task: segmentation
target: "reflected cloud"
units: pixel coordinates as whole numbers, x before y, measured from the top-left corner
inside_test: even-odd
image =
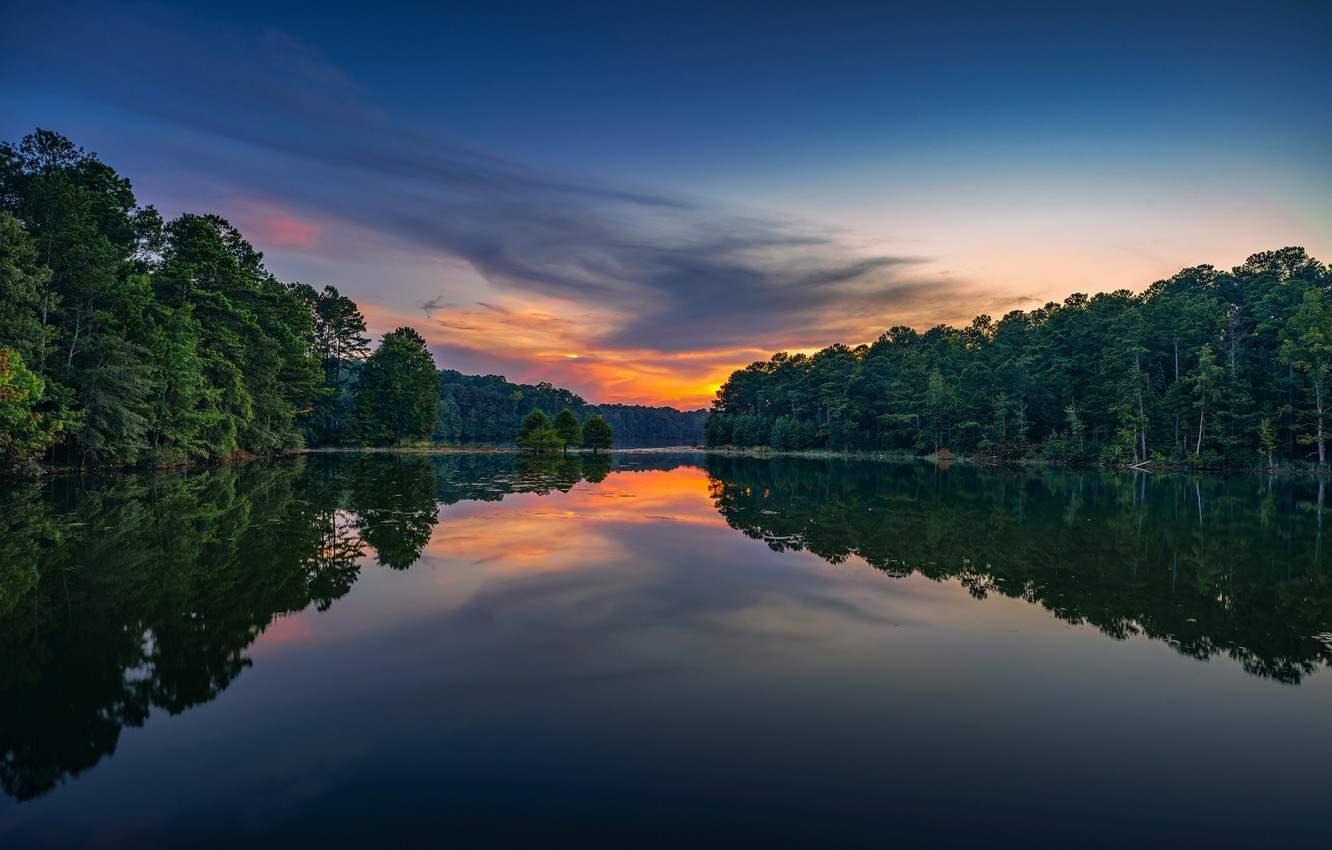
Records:
[[[707,489],[707,474],[698,467],[682,467],[669,471],[613,472],[597,485],[578,484],[559,496],[558,502],[547,502],[537,493],[507,495],[503,512],[470,503],[463,503],[446,508],[423,556],[487,567],[494,574],[514,572],[555,572],[614,564],[623,560],[622,544],[609,528],[655,524],[665,521],[722,529],[726,526],[701,496]],[[620,504],[632,504],[633,510],[623,509]]]
[[[1022,619],[1062,646],[1061,622],[1092,627],[1112,639],[1152,638],[1196,659],[1231,658],[1252,675],[1296,685],[1329,665],[1328,593],[1318,483],[1308,480],[1141,478],[1106,472],[983,473],[973,468],[709,456],[701,470],[698,455],[617,454],[614,458],[370,453],[299,458],[198,471],[19,483],[0,502],[16,521],[2,537],[5,550],[35,559],[36,581],[0,621],[0,643],[11,663],[0,670],[7,709],[0,721],[0,790],[19,801],[39,797],[113,753],[122,727],[143,725],[156,710],[177,714],[215,699],[264,654],[388,651],[397,664],[450,646],[451,666],[516,689],[670,668],[681,660],[722,657],[728,678],[741,655],[787,672],[801,662],[820,672],[852,658],[906,671],[915,660],[882,656],[891,628],[953,636],[959,628],[1009,630]]]

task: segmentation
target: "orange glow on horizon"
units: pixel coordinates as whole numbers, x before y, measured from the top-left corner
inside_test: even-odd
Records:
[[[709,406],[722,382],[734,371],[773,352],[748,348],[685,352],[600,348],[593,341],[574,338],[575,323],[562,321],[546,312],[488,308],[463,309],[431,318],[403,313],[366,301],[359,306],[374,337],[401,326],[415,327],[432,347],[461,349],[471,355],[498,361],[493,370],[515,383],[536,383],[544,381],[576,391],[591,403],[614,403],[672,407],[688,410]],[[436,353],[439,368],[459,368],[447,361],[447,354]]]
[[[819,331],[827,336],[778,339],[761,347],[748,344],[690,351],[668,351],[608,346],[599,341],[613,335],[622,318],[547,299],[509,296],[486,302],[412,314],[366,300],[359,305],[374,336],[402,326],[414,327],[433,349],[438,367],[456,369],[466,374],[501,374],[514,383],[536,384],[543,381],[574,391],[593,404],[634,404],[691,410],[709,407],[732,372],[780,351],[810,353],[837,342],[854,345],[871,342],[892,325],[904,325],[923,330],[941,322],[965,327],[973,316],[955,316],[936,304],[923,305],[917,314],[903,315],[898,320],[870,314],[848,317],[831,330]],[[975,301],[998,318],[1009,309],[1034,306],[1031,300],[1015,297],[999,302]],[[469,368],[450,361],[450,349],[472,364]]]

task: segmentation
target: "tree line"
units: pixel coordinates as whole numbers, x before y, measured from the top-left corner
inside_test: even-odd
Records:
[[[599,411],[571,392],[550,384],[512,385],[499,376],[472,377],[437,368],[421,334],[408,326],[389,332],[372,351],[359,306],[333,288],[281,282],[263,266],[263,257],[233,225],[217,215],[186,213],[171,221],[137,200],[128,179],[60,134],[40,128],[17,143],[0,143],[0,468],[36,469],[39,462],[81,466],[139,465],[156,466],[266,454],[304,446],[385,445],[410,441],[511,443],[524,414],[568,408],[584,423]],[[662,423],[674,420],[682,434],[687,415],[674,410],[614,406],[616,431],[631,441],[667,432]]]
[[[543,382],[533,385],[512,383],[499,375],[469,376],[447,368],[440,373],[441,382],[438,420],[432,435],[432,441],[449,444],[483,444],[506,445],[512,443],[525,417],[537,409],[549,417],[566,408],[583,423],[598,415],[612,428],[616,444],[624,446],[698,444],[704,440],[703,423],[709,413],[705,410],[684,412],[668,407],[610,404],[592,405],[572,391]]]
[[[1077,294],[1032,311],[1012,311],[997,321],[981,315],[965,328],[940,325],[923,332],[895,326],[867,345],[835,344],[809,355],[781,353],[733,372],[719,391],[705,429],[709,445],[766,446],[775,448],[959,453],[995,458],[1043,458],[1056,461],[1138,464],[1148,462],[1214,467],[1326,464],[1332,368],[1332,271],[1300,247],[1255,254],[1229,272],[1203,265],[1185,269],[1137,294],[1126,289],[1094,295]]]
[[[347,438],[383,443],[433,423],[438,390],[434,364],[419,334],[409,328],[395,330],[371,353],[359,309],[333,288],[281,283],[263,266],[262,255],[219,215],[186,213],[167,223],[152,206],[139,205],[128,180],[60,134],[40,129],[16,144],[0,144],[0,466],[22,466],[38,459],[81,466],[123,464],[167,465],[194,460],[219,460],[241,453],[260,454]]]

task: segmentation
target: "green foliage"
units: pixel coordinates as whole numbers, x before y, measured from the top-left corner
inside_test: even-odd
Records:
[[[1326,303],[1321,289],[1311,288],[1304,293],[1303,301],[1282,331],[1280,352],[1282,359],[1307,377],[1314,424],[1314,433],[1305,436],[1304,441],[1316,443],[1319,465],[1326,463],[1325,433],[1328,381],[1332,373],[1332,311]]]
[[[379,347],[366,361],[360,372],[360,386],[355,398],[355,419],[358,434],[364,443],[381,445],[424,438],[430,434],[438,415],[437,405],[439,380],[434,361],[423,338],[412,328],[404,327],[385,334]]]
[[[521,421],[514,443],[520,448],[527,449],[535,453],[558,451],[565,447],[565,442],[544,412],[538,409],[529,412]]]
[[[39,378],[25,367],[19,353],[0,347],[0,469],[30,461],[52,444],[63,425],[36,411],[42,398],[43,386]]]
[[[31,363],[35,363],[45,348],[45,334],[37,315],[41,292],[49,283],[51,270],[38,262],[36,246],[11,211],[0,209],[0,345],[5,345]]]
[[[1328,378],[1332,373],[1332,313],[1322,303],[1332,280],[1328,268],[1296,247],[1256,255],[1227,273],[1205,265],[1184,270],[1136,295],[1125,290],[1089,296],[1080,293],[1031,311],[1013,311],[998,321],[980,315],[968,327],[890,328],[869,346],[834,345],[810,355],[781,353],[733,372],[718,392],[705,427],[707,444],[848,451],[929,452],[942,449],[996,459],[1039,457],[1065,462],[1139,463],[1145,460],[1216,466],[1251,466],[1260,451],[1273,464],[1303,462],[1310,453],[1300,446],[1317,445],[1314,459],[1325,462]]]
[[[656,446],[697,444],[703,441],[707,410],[684,412],[671,408],[613,404],[590,405],[580,396],[545,382],[533,385],[511,383],[501,376],[467,376],[453,370],[442,370],[441,375],[441,397],[440,418],[434,438],[436,442],[505,444],[510,442],[523,417],[533,410],[554,411],[567,408],[581,421],[600,414],[624,444]]]
[[[709,417],[708,410],[681,411],[674,408],[637,405],[599,404],[594,410],[610,427],[622,446],[668,446],[697,445],[705,441],[705,424]]]
[[[563,408],[555,417],[553,427],[559,437],[563,442],[565,451],[569,448],[575,448],[582,445],[583,440],[582,429],[576,416],[567,408]]]
[[[581,420],[597,411],[576,394],[545,382],[534,385],[512,384],[500,375],[467,376],[453,370],[443,370],[440,375],[441,424],[436,428],[439,442],[510,444],[524,417],[535,410],[557,410],[568,408]]]
[[[594,454],[601,450],[609,450],[612,445],[612,431],[610,425],[605,420],[598,416],[588,420],[583,426],[583,445],[593,449]]]
[[[215,390],[202,401],[204,415],[198,420],[210,426],[201,434],[167,434],[167,441],[182,444],[201,438],[221,456],[240,449],[260,454],[299,445],[302,439],[294,417],[309,407],[321,388],[318,364],[307,348],[313,332],[312,313],[293,291],[276,281],[262,265],[262,257],[229,223],[218,217],[186,214],[167,225],[164,256],[160,271],[153,277],[157,300],[175,311],[187,310],[196,323],[197,352],[203,377]]]
[[[48,450],[46,459],[81,464],[168,464],[193,459],[217,459],[242,451],[264,453],[302,445],[304,435],[295,418],[327,393],[321,380],[312,309],[264,269],[261,256],[232,226],[217,216],[186,214],[166,225],[153,208],[138,206],[128,180],[59,134],[39,129],[16,145],[0,144],[0,342],[19,352],[45,385],[41,412],[66,423],[59,442]]]
[[[518,436],[515,441],[516,445],[520,448],[528,449],[535,453],[560,451],[565,448],[565,442],[554,428],[549,426],[540,426]]]
[[[310,442],[317,444],[336,444],[346,439],[354,401],[353,379],[357,372],[357,363],[368,357],[369,351],[365,320],[355,302],[341,295],[336,288],[327,285],[321,292],[308,285],[298,283],[291,286],[291,291],[310,313],[313,320],[308,341],[309,351],[318,361],[322,375],[322,385],[310,408],[302,412],[302,422]]]
[[[281,284],[263,266],[262,255],[218,216],[185,214],[165,225],[153,207],[139,206],[128,180],[59,134],[39,129],[16,144],[0,144],[0,345],[16,353],[42,386],[31,411],[47,423],[63,422],[43,459],[74,464],[164,464],[358,439],[378,443],[418,440],[507,443],[532,410],[566,410],[579,422],[600,414],[623,445],[685,443],[858,451],[950,451],[1004,459],[1036,455],[1060,460],[1155,461],[1217,465],[1326,463],[1328,377],[1332,375],[1332,312],[1324,303],[1332,273],[1299,247],[1258,253],[1228,272],[1201,265],[1154,283],[1144,291],[1080,295],[994,320],[982,315],[965,328],[890,328],[869,346],[832,345],[811,355],[781,353],[731,374],[709,412],[617,405],[596,406],[551,384],[514,385],[499,376],[427,375],[425,345],[412,343],[416,366],[388,376],[383,367],[389,352],[368,355],[364,316],[333,288]],[[573,425],[563,422],[564,444],[575,445]]]
[[[553,429],[553,426],[548,416],[541,409],[536,409],[529,412],[522,420],[518,428],[517,437],[522,438],[529,435],[534,432],[543,429]]]
[[[1260,423],[1258,438],[1259,450],[1264,457],[1268,468],[1273,467],[1273,454],[1278,445],[1276,431],[1271,418],[1263,418]]]

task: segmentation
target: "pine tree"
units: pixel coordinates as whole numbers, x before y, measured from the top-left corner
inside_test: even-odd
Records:
[[[385,334],[379,347],[365,362],[360,375],[360,386],[355,398],[356,405],[355,422],[361,440],[370,444],[388,444],[428,437],[436,420],[439,391],[439,378],[434,361],[423,338],[412,328],[404,327]]]

